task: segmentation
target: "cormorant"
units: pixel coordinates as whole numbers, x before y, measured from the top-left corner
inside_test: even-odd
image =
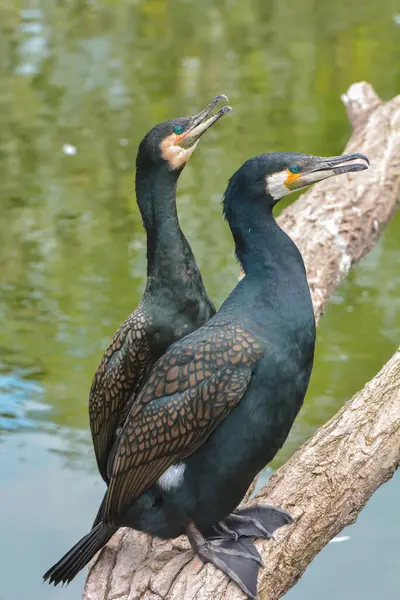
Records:
[[[180,227],[176,209],[176,187],[178,179],[200,138],[216,121],[231,109],[226,105],[214,115],[210,116],[215,106],[221,101],[227,101],[226,95],[217,95],[202,112],[195,116],[179,118],[161,123],[148,132],[141,142],[138,151],[136,165],[136,195],[147,236],[147,282],[143,298],[138,306],[127,318],[114,335],[95,374],[89,397],[89,416],[94,448],[99,470],[105,482],[108,483],[107,467],[112,446],[136,396],[146,372],[172,343],[201,326],[215,313],[215,309],[205,290],[202,278],[190,247]]]
[[[275,529],[292,522],[291,516],[280,509],[265,505],[236,509],[255,475],[271,461],[285,441],[305,396],[313,364],[315,337],[314,313],[303,260],[295,244],[274,219],[273,208],[284,195],[313,183],[342,173],[367,169],[368,159],[359,153],[328,158],[292,153],[273,153],[258,156],[247,161],[231,178],[224,197],[223,209],[234,238],[236,255],[245,274],[214,317],[199,329],[172,345],[154,366],[126,420],[113,460],[110,481],[101,513],[101,522],[43,576],[53,583],[69,582],[121,526],[128,526],[164,538],[173,538],[186,532],[193,548],[203,560],[213,563],[239,585],[249,598],[255,598],[260,559],[252,537],[271,537]]]

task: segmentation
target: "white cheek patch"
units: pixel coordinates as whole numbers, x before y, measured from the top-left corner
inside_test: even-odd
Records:
[[[160,143],[160,149],[162,158],[168,162],[170,166],[171,170],[175,170],[181,167],[186,164],[192,153],[196,147],[197,143],[195,143],[191,148],[185,149],[174,143],[176,138],[175,134],[171,134]]]
[[[185,469],[186,468],[184,463],[180,463],[180,464],[169,467],[161,476],[158,480],[158,484],[161,489],[165,491],[169,491],[175,489],[179,487],[183,481]]]
[[[288,178],[288,174],[287,170],[286,170],[269,175],[266,178],[266,190],[269,195],[276,200],[280,199],[286,195],[290,194],[292,190],[290,190],[286,187],[285,182]]]

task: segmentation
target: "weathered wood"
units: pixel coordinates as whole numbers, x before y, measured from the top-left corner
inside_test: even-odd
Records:
[[[354,173],[320,182],[314,186],[281,214],[279,223],[297,244],[305,262],[317,320],[321,315],[333,292],[346,276],[350,268],[369,252],[385,226],[395,213],[400,186],[400,95],[385,104],[379,100],[371,86],[365,83],[353,84],[347,93],[342,96],[353,127],[353,134],[344,152],[364,152],[370,159],[370,169],[361,173]]]
[[[397,352],[381,372],[328,423],[319,430],[271,479],[256,499],[286,508],[294,515],[297,523],[278,532],[275,541],[256,541],[265,566],[259,575],[259,600],[274,600],[282,596],[299,578],[309,563],[328,541],[355,518],[375,489],[390,477],[400,460],[400,352]],[[345,152],[360,151],[368,155],[372,164],[368,171],[334,178],[318,184],[282,213],[279,222],[300,248],[305,261],[317,320],[320,316],[332,293],[348,273],[349,269],[368,252],[395,211],[400,183],[400,96],[388,102],[382,103],[368,83],[353,84],[342,98],[353,126],[353,133]],[[83,596],[84,600],[207,600],[239,600],[244,595],[211,565],[204,565],[190,552],[185,538],[164,542],[130,530],[121,529],[91,563]]]

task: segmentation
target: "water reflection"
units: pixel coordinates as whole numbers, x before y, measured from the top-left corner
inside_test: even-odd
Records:
[[[354,80],[369,79],[384,99],[397,93],[400,81],[397,10],[394,0],[368,0],[361,5],[340,0],[333,5],[310,0],[292,2],[247,0],[198,3],[190,0],[167,3],[163,0],[52,3],[45,0],[34,8],[9,2],[2,12],[0,78],[0,200],[2,211],[0,222],[0,441],[1,497],[7,508],[0,519],[9,550],[0,598],[77,598],[83,581],[59,592],[40,585],[40,574],[85,531],[101,492],[88,434],[87,398],[91,378],[109,337],[141,297],[145,274],[144,237],[133,193],[133,172],[137,146],[144,133],[159,120],[197,111],[217,93],[227,93],[234,111],[202,141],[179,182],[179,208],[183,228],[192,245],[211,296],[219,304],[235,283],[238,269],[233,257],[231,237],[220,215],[220,199],[229,175],[249,156],[271,149],[333,155],[340,152],[350,132],[339,97]],[[336,295],[319,329],[317,361],[308,398],[289,440],[272,466],[278,466],[385,362],[395,348],[400,335],[399,219],[392,221],[383,239]],[[26,584],[14,585],[16,569],[22,563],[27,566]],[[330,595],[316,569],[312,570],[313,584],[321,583],[322,594]],[[364,598],[372,598],[368,588],[358,581]],[[29,510],[24,509],[26,498],[33,498]]]
[[[46,414],[48,407],[34,398],[39,398],[43,389],[34,381],[30,381],[24,377],[28,373],[18,372],[18,370],[0,375],[0,441],[1,439],[1,431],[6,430],[10,431],[27,427],[37,427],[36,421],[41,421],[41,425],[45,428],[47,421]]]

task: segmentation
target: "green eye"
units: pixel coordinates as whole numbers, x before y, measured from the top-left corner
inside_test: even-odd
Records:
[[[300,165],[296,164],[289,167],[289,171],[294,174],[296,174],[300,173],[301,169]]]
[[[173,128],[173,132],[177,135],[181,135],[183,133],[184,129],[181,125],[177,125]]]

